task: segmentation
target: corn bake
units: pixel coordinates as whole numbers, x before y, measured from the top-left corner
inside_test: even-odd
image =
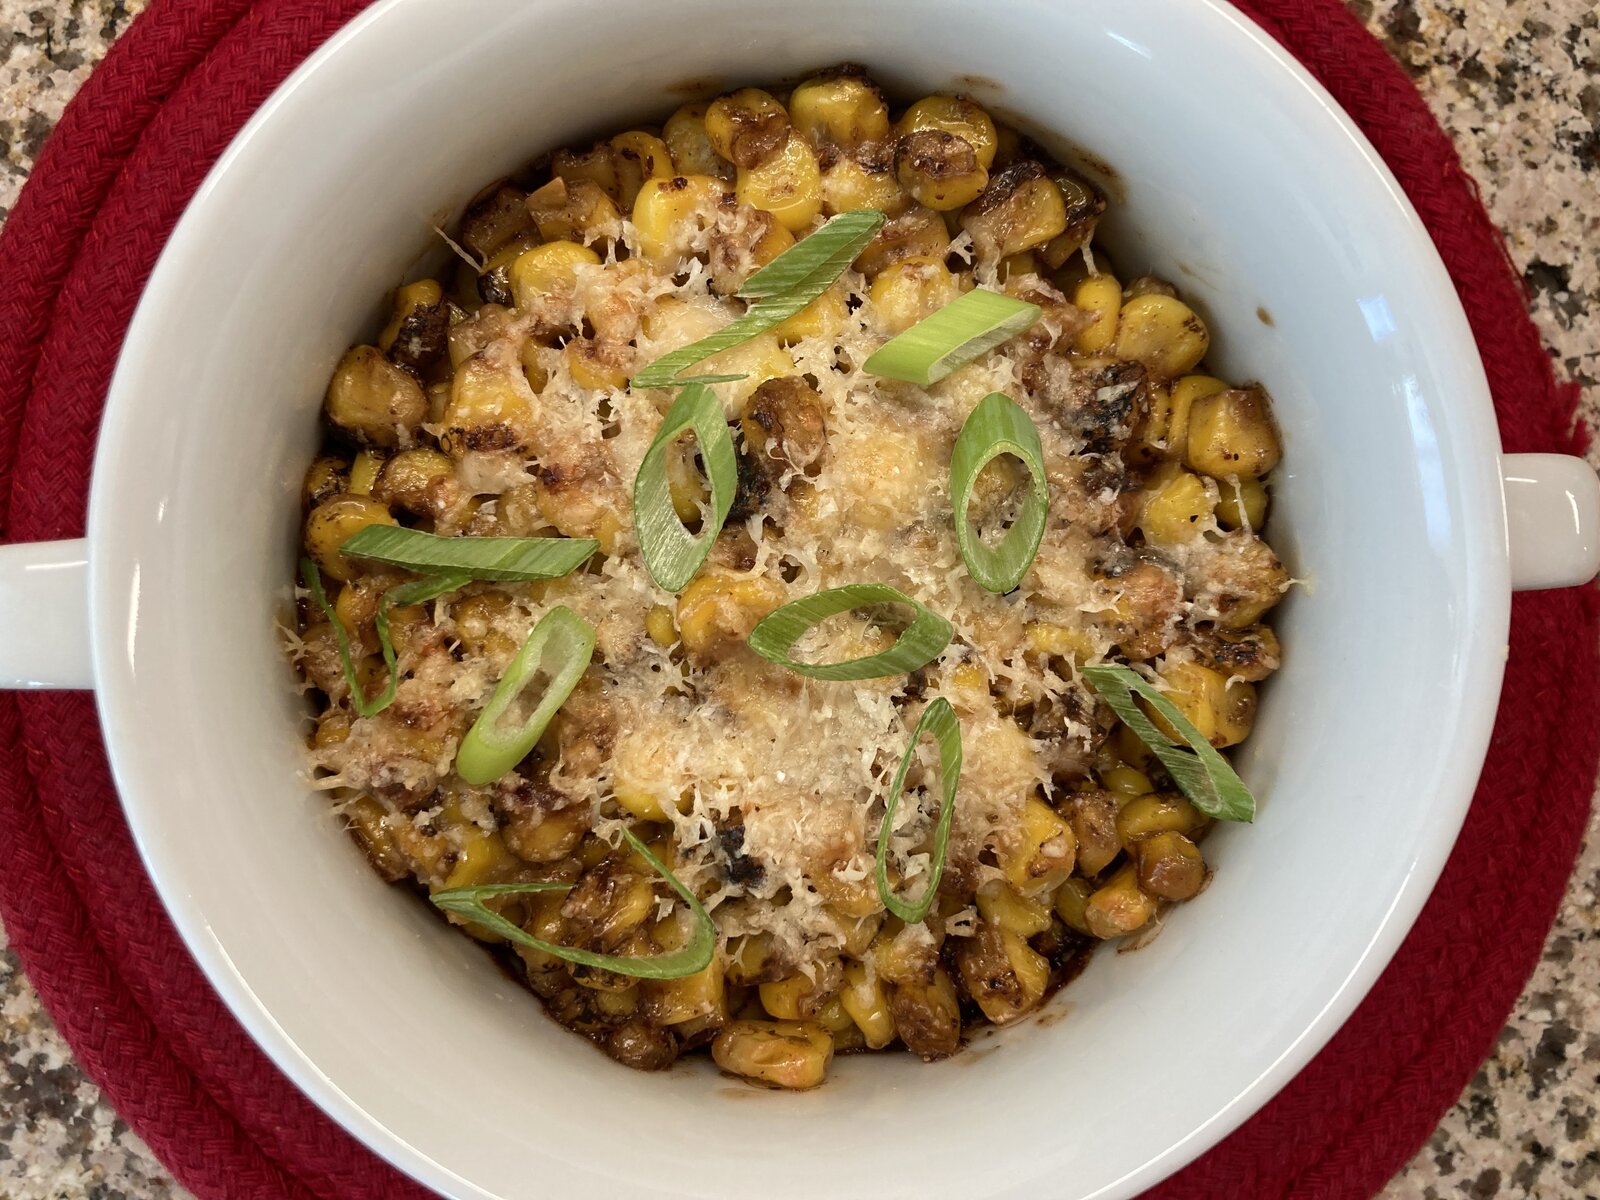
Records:
[[[325,395],[325,447],[304,479],[304,546],[317,586],[302,590],[292,654],[314,703],[313,770],[379,874],[434,896],[453,921],[512,961],[553,1017],[627,1065],[654,1070],[705,1047],[726,1072],[777,1087],[816,1086],[834,1053],[900,1047],[931,1061],[957,1052],[966,1030],[1033,1012],[1098,942],[1153,928],[1163,908],[1203,889],[1208,816],[1171,756],[1189,734],[1218,749],[1244,741],[1280,647],[1265,620],[1290,578],[1261,533],[1280,442],[1265,389],[1206,373],[1207,325],[1164,280],[1119,277],[1092,239],[1105,195],[967,98],[931,95],[897,113],[863,74],[838,69],[779,92],[746,87],[587,147],[565,149],[480,193],[451,232],[454,269],[399,287],[383,332],[339,361]],[[350,551],[375,526],[449,539],[539,539],[581,546],[582,564],[547,578],[430,575]],[[870,369],[892,339],[921,337],[964,296],[985,291],[1027,310],[1025,327],[926,385]],[[952,455],[981,406],[1008,405],[1040,468],[1037,546],[1000,592],[980,584],[969,564],[1025,521],[1028,454],[999,453],[953,490]],[[758,329],[751,280],[840,214],[883,214],[831,283],[791,315]],[[560,612],[587,642],[533,747],[464,767],[487,708],[527,710],[559,672],[528,647]],[[652,461],[664,468],[668,513],[704,554],[681,587],[663,587],[635,507]],[[860,584],[881,586],[890,603],[852,603],[794,636],[788,661],[764,650],[757,626],[793,601]],[[870,677],[818,678],[806,665],[894,657],[910,612],[932,614],[947,638],[918,666]],[[725,497],[705,437],[657,437],[690,388],[701,389],[732,450]],[[652,363],[730,328],[757,330],[716,352],[661,387],[630,383]],[[1166,702],[1118,709],[1093,672],[1118,665]],[[960,743],[957,756],[913,736],[935,711]],[[703,935],[709,957],[693,972],[661,969]],[[897,903],[938,879],[918,920]]]

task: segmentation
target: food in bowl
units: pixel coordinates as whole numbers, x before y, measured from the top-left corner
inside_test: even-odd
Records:
[[[833,1053],[900,1046],[929,1060],[955,1054],[970,1030],[1034,1012],[1100,941],[1153,929],[1164,906],[1196,896],[1208,878],[1200,843],[1214,818],[1249,818],[1254,801],[1217,751],[1249,736],[1259,682],[1279,666],[1279,645],[1264,619],[1290,581],[1261,532],[1280,444],[1265,390],[1205,374],[1206,324],[1160,279],[1119,280],[1091,241],[1106,198],[1092,182],[962,97],[930,95],[896,116],[869,78],[840,69],[781,92],[745,88],[581,149],[564,149],[478,194],[453,232],[455,271],[399,287],[388,326],[339,362],[325,396],[326,445],[304,481],[306,580],[292,651],[317,707],[310,760],[377,872],[420,888],[467,933],[500,948],[555,1018],[627,1065],[656,1070],[702,1047],[729,1073],[781,1088],[820,1084]]]

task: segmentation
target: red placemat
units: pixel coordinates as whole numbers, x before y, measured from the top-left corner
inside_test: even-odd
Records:
[[[1149,1195],[1160,1199],[1370,1196],[1414,1153],[1478,1067],[1536,960],[1578,848],[1600,749],[1600,595],[1593,587],[1516,597],[1503,703],[1483,777],[1458,845],[1419,922],[1366,1001],[1317,1059],[1240,1131]],[[361,1148],[302,1097],[259,1052],[210,990],[170,926],[140,865],[111,786],[91,699],[83,694],[0,695],[0,842],[9,854],[0,878],[0,913],[27,972],[77,1055],[126,1119],[187,1187],[206,1200],[392,1200],[428,1194]],[[289,71],[367,2],[363,0],[153,0],[68,107],[0,237],[8,277],[0,312],[0,531],[17,541],[80,535],[100,406],[128,320],[155,259],[188,198],[234,133]],[[1557,388],[1507,256],[1450,144],[1403,73],[1337,0],[1245,0],[1242,6],[1314,72],[1352,114],[1395,171],[1432,233],[1465,305],[1485,361],[1507,450],[1579,451],[1584,434],[1573,427],[1574,391]]]

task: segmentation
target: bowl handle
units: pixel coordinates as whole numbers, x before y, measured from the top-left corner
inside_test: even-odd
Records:
[[[87,541],[81,539],[0,545],[0,653],[0,689],[85,689],[93,687],[88,616],[88,566]]]
[[[1543,453],[1503,455],[1501,462],[1507,518],[1512,587],[1516,590],[1535,590],[1579,585],[1591,581],[1600,571],[1600,478],[1586,461],[1575,456]]]

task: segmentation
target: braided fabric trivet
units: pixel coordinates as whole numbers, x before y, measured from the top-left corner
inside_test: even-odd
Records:
[[[1162,1200],[1370,1196],[1416,1151],[1483,1059],[1537,958],[1578,848],[1600,748],[1600,592],[1587,588],[1517,597],[1504,695],[1485,773],[1457,847],[1419,922],[1369,997],[1318,1058],[1252,1120],[1193,1165],[1149,1194]],[[276,1072],[212,993],[169,924],[139,862],[109,780],[92,701],[85,694],[0,695],[0,913],[26,970],[76,1054],[125,1118],[187,1187],[206,1200],[404,1200],[427,1195],[341,1132]],[[80,536],[100,407],[132,311],[153,263],[192,192],[237,130],[285,76],[367,0],[153,0],[68,107],[0,237],[9,286],[0,293],[0,532],[17,541]],[[1503,247],[1448,141],[1401,70],[1336,0],[1244,0],[1243,6],[1318,76],[1378,146],[1426,222],[1460,292],[1488,370],[1508,451],[1579,451],[1583,434],[1571,424],[1575,392],[1558,389]]]

